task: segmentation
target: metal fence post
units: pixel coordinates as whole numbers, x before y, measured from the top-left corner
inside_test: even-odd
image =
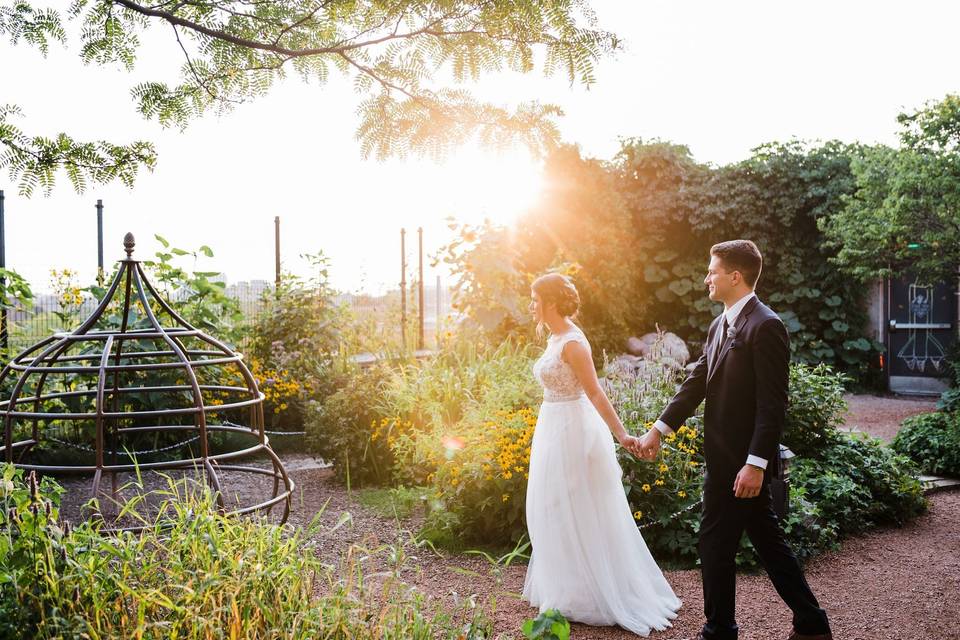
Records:
[[[424,318],[425,314],[424,301],[424,284],[423,261],[423,227],[418,227],[418,253],[419,267],[418,290],[418,350],[424,350]]]
[[[96,206],[97,216],[98,268],[97,279],[99,284],[102,286],[104,278],[103,238],[103,204],[101,199],[97,199]]]
[[[280,246],[280,217],[275,215],[275,296],[279,299],[281,282],[281,269]]]
[[[405,229],[401,227],[401,279],[400,283],[401,303],[401,337],[403,350],[406,351],[407,344],[406,341],[406,263],[405,244]]]
[[[5,360],[8,352],[8,323],[7,308],[6,304],[0,304],[0,349]],[[4,191],[0,189],[0,269],[6,269],[5,254],[5,225],[4,214],[5,198]],[[5,290],[6,281],[2,274],[0,274],[0,290]]]

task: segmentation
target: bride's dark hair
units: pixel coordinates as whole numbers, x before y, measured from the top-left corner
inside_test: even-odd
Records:
[[[554,305],[561,316],[571,318],[575,318],[579,310],[580,302],[578,291],[569,277],[558,273],[549,273],[536,278],[530,288],[537,293],[544,305]],[[542,321],[537,328],[538,335],[543,335]]]

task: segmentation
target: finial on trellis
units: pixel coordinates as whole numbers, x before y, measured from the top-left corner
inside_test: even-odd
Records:
[[[131,232],[127,232],[124,237],[124,246],[128,260],[131,256],[135,246],[135,240],[133,235]]]

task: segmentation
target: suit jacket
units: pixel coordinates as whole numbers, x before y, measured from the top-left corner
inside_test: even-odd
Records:
[[[731,483],[751,454],[768,460],[763,482],[767,483],[776,468],[787,405],[790,351],[788,334],[780,318],[766,305],[754,297],[742,309],[735,323],[735,336],[727,339],[721,352],[715,356],[717,342],[721,339],[722,315],[713,321],[708,332],[707,348],[659,419],[675,430],[693,414],[702,401],[706,400],[704,416],[704,453],[707,471],[706,482]]]

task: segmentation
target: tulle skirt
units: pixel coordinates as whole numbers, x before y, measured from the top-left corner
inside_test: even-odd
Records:
[[[555,608],[569,620],[595,625],[617,625],[642,636],[670,627],[681,605],[650,553],[636,525],[622,486],[622,470],[617,462],[613,437],[592,403],[584,396],[572,401],[546,402],[541,406],[532,441],[525,513],[532,549],[522,597],[541,612]]]

